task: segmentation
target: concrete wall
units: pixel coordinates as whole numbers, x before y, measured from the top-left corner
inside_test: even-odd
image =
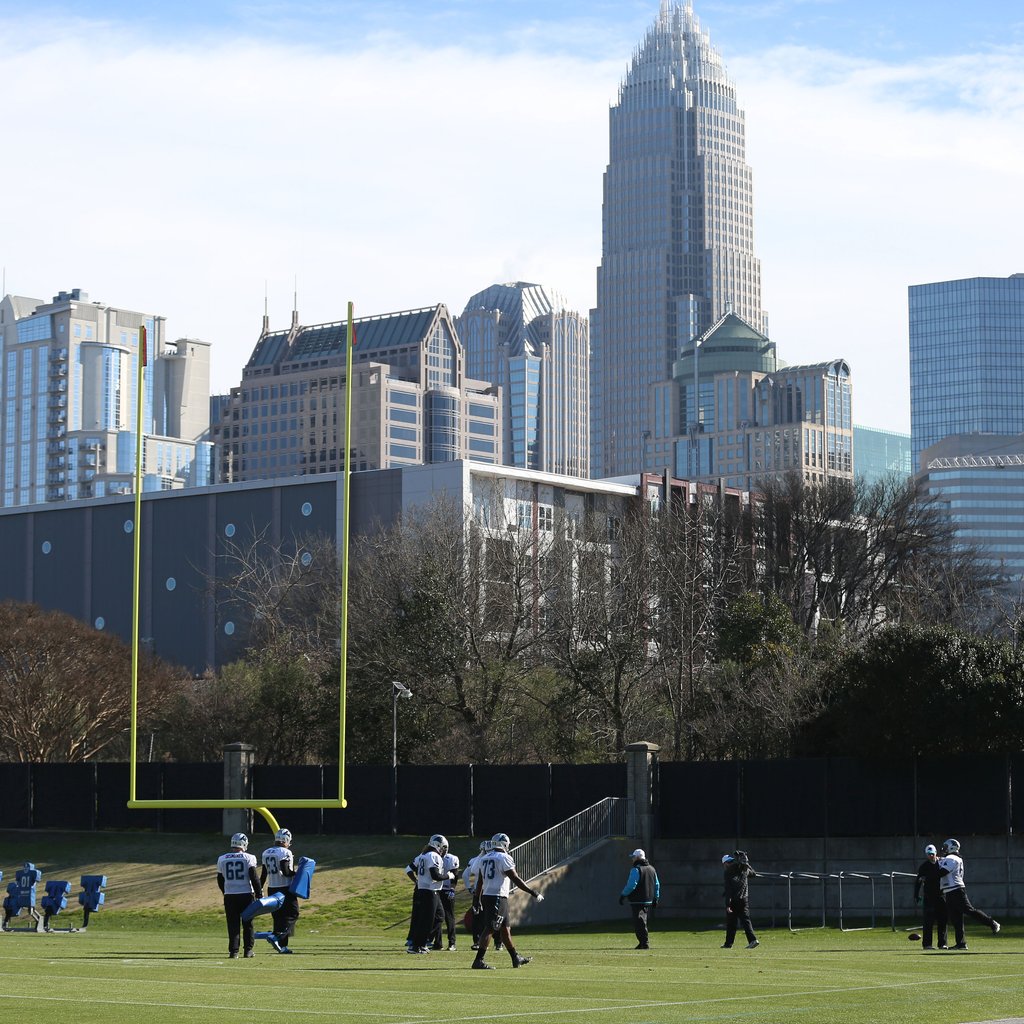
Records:
[[[833,875],[843,872],[916,874],[927,839],[906,836],[856,839],[761,839],[738,845],[748,852],[759,877],[751,882],[751,913],[757,927],[787,925],[788,882],[781,876],[793,872]],[[628,877],[635,840],[614,839],[530,882],[547,896],[542,904],[519,892],[509,901],[512,926],[552,926],[628,918],[628,911],[618,906],[618,895]],[[736,837],[683,841],[657,840],[647,852],[661,879],[661,917],[714,919],[723,913],[721,855],[737,848]],[[995,916],[1024,914],[1024,838],[1016,836],[997,837],[961,837],[967,887],[973,905]],[[844,924],[865,924],[872,911],[871,882],[847,877],[843,882]],[[796,925],[820,922],[822,903],[822,884],[809,880],[795,880],[791,888]],[[897,917],[912,918],[920,913],[913,900],[913,877],[896,877],[892,889]],[[890,919],[890,881],[875,877],[874,906],[877,926],[887,926]],[[839,925],[839,880],[829,877],[824,886],[826,923],[831,927]]]

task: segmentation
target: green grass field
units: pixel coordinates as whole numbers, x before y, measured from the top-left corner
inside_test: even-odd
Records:
[[[0,857],[7,884],[19,860],[32,859],[45,870],[44,880],[101,869],[110,876],[110,901],[84,934],[0,934],[0,1005],[12,1020],[69,1019],[79,1022],[234,1022],[272,1015],[285,1021],[328,1020],[368,1024],[517,1020],[532,1024],[574,1021],[649,1024],[697,1021],[957,1024],[1024,1016],[1024,927],[1011,921],[998,937],[969,926],[969,953],[925,953],[903,933],[883,928],[862,932],[761,930],[761,948],[721,950],[722,930],[688,921],[655,921],[650,951],[637,951],[626,918],[600,927],[518,933],[519,951],[536,959],[514,971],[506,954],[489,951],[493,972],[472,971],[468,936],[457,951],[411,957],[403,949],[409,889],[400,876],[410,839],[316,839],[302,848],[323,862],[293,944],[297,955],[281,956],[259,941],[255,959],[229,961],[210,860],[223,843],[215,837],[2,835]],[[54,924],[80,923],[80,913],[54,920]]]

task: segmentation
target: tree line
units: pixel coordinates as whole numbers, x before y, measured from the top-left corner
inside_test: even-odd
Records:
[[[626,744],[642,738],[661,744],[663,758],[682,760],[1016,750],[1024,730],[1024,661],[1016,646],[1017,604],[981,552],[957,545],[942,508],[899,481],[808,484],[795,475],[771,484],[750,504],[725,501],[714,488],[698,488],[573,517],[555,510],[541,522],[522,523],[498,491],[483,515],[468,517],[460,504],[442,499],[353,539],[350,554],[347,680],[347,759],[355,764],[391,761],[392,680],[401,681],[415,696],[399,706],[398,752],[404,763],[598,762],[617,759]],[[226,742],[250,741],[264,763],[313,763],[337,757],[340,571],[333,539],[314,535],[275,548],[260,538],[229,550],[220,582],[248,633],[244,658],[197,679],[150,659],[141,667],[140,731],[153,737],[157,757],[216,761]],[[0,609],[0,760],[83,760],[125,756],[128,651],[116,640],[57,614],[9,604]]]

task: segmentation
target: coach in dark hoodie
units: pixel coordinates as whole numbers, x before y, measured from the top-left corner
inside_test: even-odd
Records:
[[[633,861],[633,866],[619,899],[620,906],[628,899],[630,904],[638,944],[635,949],[649,949],[649,934],[647,922],[649,910],[657,906],[660,895],[660,883],[656,870],[647,860],[645,850],[637,848],[630,855]]]
[[[723,855],[722,860],[724,871],[724,896],[726,900],[726,936],[722,948],[732,948],[738,925],[742,927],[748,941],[746,949],[755,949],[759,943],[751,923],[748,906],[748,883],[750,878],[757,877],[744,851],[737,851]]]

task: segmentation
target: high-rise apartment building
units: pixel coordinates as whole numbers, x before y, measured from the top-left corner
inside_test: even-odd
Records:
[[[209,402],[209,344],[195,339],[166,340],[164,318],[91,301],[85,291],[62,291],[50,302],[7,294],[0,303],[0,389],[4,403],[0,427],[0,495],[3,507],[130,493],[134,483],[140,326],[147,327],[149,360],[144,370],[142,467],[144,490],[198,486],[210,483]]]
[[[569,309],[565,299],[553,290],[535,284],[516,282],[494,285],[472,296],[455,322],[465,350],[467,375],[500,386],[503,395],[502,420],[504,464],[558,475],[589,476],[589,323],[580,313]]]
[[[754,257],[752,179],[745,157],[745,118],[721,58],[695,16],[689,1],[662,0],[659,16],[635,52],[610,114],[609,163],[604,177],[602,261],[597,274],[597,305],[591,316],[592,474],[613,477],[645,467],[645,433],[651,429],[652,385],[672,379],[672,364],[727,312],[734,312],[759,332],[767,329],[761,305],[760,262]]]
[[[462,346],[448,308],[440,304],[432,307],[358,319],[354,323],[352,410],[350,446],[352,471],[467,460],[500,465],[502,458],[500,423],[500,389],[466,376]],[[343,321],[301,327],[294,311],[289,330],[271,331],[265,315],[262,333],[243,371],[242,384],[216,403],[221,418],[214,428],[218,482],[247,481],[344,470],[347,323]]]
[[[909,324],[911,437],[914,471],[925,470],[920,458],[923,450],[950,436],[973,433],[1010,435],[1024,432],[1024,274],[1018,273],[1006,278],[976,278],[918,285],[909,287]]]

